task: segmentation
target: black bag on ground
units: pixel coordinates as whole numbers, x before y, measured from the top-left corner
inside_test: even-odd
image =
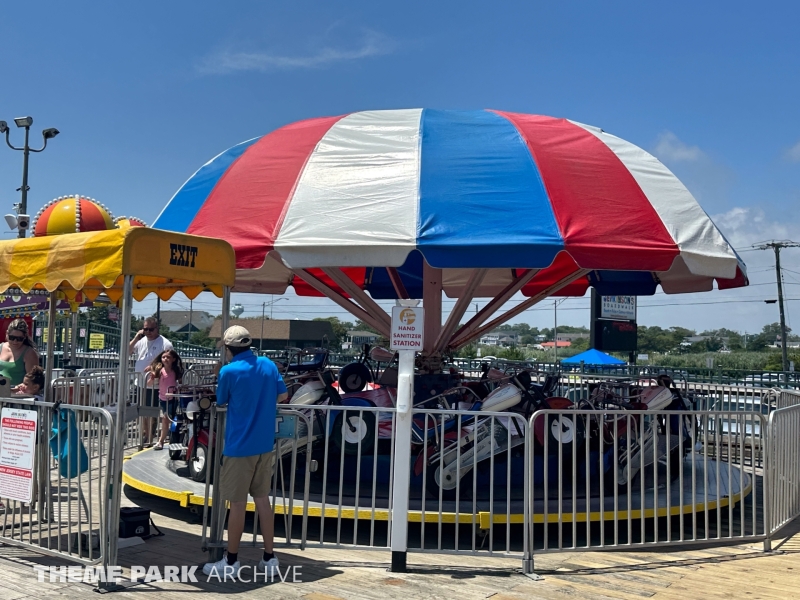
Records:
[[[150,534],[150,510],[139,507],[122,507],[120,509],[119,538],[142,537],[148,537]]]

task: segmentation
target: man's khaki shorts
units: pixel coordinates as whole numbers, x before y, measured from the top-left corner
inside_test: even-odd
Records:
[[[223,499],[231,502],[246,501],[249,493],[254,499],[268,496],[270,489],[276,457],[274,451],[253,456],[239,457],[223,456],[223,461],[220,479],[221,491]]]

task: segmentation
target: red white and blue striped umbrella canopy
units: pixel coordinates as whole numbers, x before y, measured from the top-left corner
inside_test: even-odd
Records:
[[[743,262],[683,184],[651,154],[598,128],[565,119],[490,110],[462,111],[411,109],[362,112],[300,121],[232,147],[202,166],[176,193],[154,223],[156,228],[221,238],[231,243],[237,253],[237,290],[283,292],[288,285],[303,288],[289,270],[342,266],[353,280],[376,297],[394,297],[384,267],[397,267],[409,291],[418,289],[422,260],[444,271],[444,291],[453,296],[464,286],[471,269],[489,268],[477,295],[492,295],[523,269],[543,269],[529,286],[572,270],[590,270],[564,293],[582,293],[590,283],[604,293],[653,294],[659,283],[666,292],[702,291],[718,287],[735,287],[748,284]],[[266,259],[273,252],[283,263]]]

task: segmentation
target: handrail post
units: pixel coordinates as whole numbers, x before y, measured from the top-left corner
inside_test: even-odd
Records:
[[[107,566],[116,567],[118,555],[118,529],[121,499],[122,475],[122,466],[124,454],[125,438],[125,410],[128,399],[129,389],[129,344],[133,296],[133,275],[124,275],[122,302],[121,327],[117,389],[117,408],[111,443],[112,453],[112,469],[108,483],[109,491],[107,530],[108,542]],[[117,589],[117,584],[113,582],[105,582],[104,586],[109,589]]]

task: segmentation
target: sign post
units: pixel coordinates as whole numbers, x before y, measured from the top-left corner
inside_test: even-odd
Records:
[[[407,549],[408,515],[411,457],[411,443],[414,365],[415,353],[423,349],[424,339],[424,313],[422,308],[418,307],[419,300],[398,300],[398,306],[393,307],[392,314],[390,340],[390,348],[399,352],[397,405],[396,406],[395,441],[395,454],[393,478],[390,541],[392,555],[391,572],[407,572]]]
[[[3,408],[0,414],[0,497],[28,503],[32,502],[32,486],[35,463],[35,449],[37,422],[37,411],[19,409]]]
[[[636,305],[636,296],[601,296],[593,287],[591,295],[591,323],[590,344],[592,348],[603,351],[624,351],[629,352],[631,364],[635,364],[637,345]]]

